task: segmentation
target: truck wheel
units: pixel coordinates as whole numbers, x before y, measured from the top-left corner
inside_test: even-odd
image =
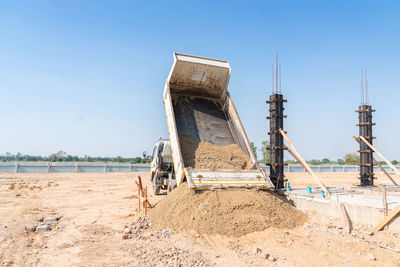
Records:
[[[154,179],[153,181],[153,185],[152,187],[154,196],[155,195],[159,195],[161,187],[161,186],[156,184],[156,180],[158,179]]]

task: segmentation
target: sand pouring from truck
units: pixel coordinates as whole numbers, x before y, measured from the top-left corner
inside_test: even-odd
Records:
[[[226,188],[231,187],[269,189],[275,188],[266,173],[260,168],[233,102],[227,89],[231,71],[228,61],[174,53],[174,62],[166,82],[163,96],[174,169],[173,177],[178,185],[186,180],[190,188],[195,189]],[[239,146],[251,166],[245,169],[221,169],[197,168],[190,166],[188,160],[184,158],[183,153],[186,149],[184,139],[189,138],[200,143],[208,143],[218,146]]]

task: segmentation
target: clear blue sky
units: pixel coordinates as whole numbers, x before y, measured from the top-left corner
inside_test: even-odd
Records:
[[[360,69],[365,66],[368,70],[371,103],[376,110],[374,134],[377,138],[375,145],[390,159],[400,159],[399,91],[400,77],[400,4],[396,1],[127,1],[0,1],[0,107],[2,111],[0,137],[0,152],[46,155],[62,150],[72,155],[111,156],[135,156],[151,149],[157,138],[168,136],[162,100],[163,85],[173,61],[172,52],[178,52],[229,60],[232,71],[229,89],[249,137],[258,147],[268,136],[266,100],[271,90],[271,67],[277,47],[280,52],[284,93],[288,101],[286,127],[289,136],[306,159],[327,157],[334,160],[349,152],[358,150],[352,135],[358,133],[356,109],[360,101],[359,91]]]

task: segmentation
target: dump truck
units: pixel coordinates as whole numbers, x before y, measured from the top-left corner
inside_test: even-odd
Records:
[[[191,189],[202,189],[236,187],[245,187],[265,189],[270,189],[274,186],[266,173],[260,167],[228,90],[228,86],[231,70],[229,63],[225,60],[220,60],[196,56],[174,53],[174,62],[166,81],[163,96],[174,169],[174,176],[177,186],[186,180]],[[193,138],[199,142],[208,142],[215,145],[224,146],[236,144],[241,148],[252,164],[251,169],[198,169],[185,165],[182,153],[180,138],[187,137]]]

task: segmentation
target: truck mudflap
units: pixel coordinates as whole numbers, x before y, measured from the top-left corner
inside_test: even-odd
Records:
[[[272,189],[275,187],[274,186],[268,177],[263,171],[259,170],[227,170],[221,169],[215,170],[203,169],[199,169],[185,168],[185,171],[188,184],[191,189],[198,189],[221,188],[236,188],[234,187],[247,188]]]

